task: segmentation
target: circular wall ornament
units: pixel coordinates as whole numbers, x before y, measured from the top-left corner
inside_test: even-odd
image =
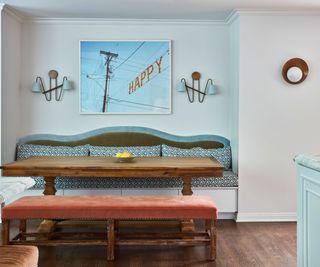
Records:
[[[292,58],[285,63],[282,69],[282,75],[285,81],[286,81],[291,84],[298,84],[302,82],[306,79],[307,76],[309,71],[307,63],[302,59],[300,58]]]
[[[55,70],[50,70],[48,74],[51,79],[57,79],[58,75],[58,72]]]

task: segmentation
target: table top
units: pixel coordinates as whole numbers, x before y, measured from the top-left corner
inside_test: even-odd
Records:
[[[194,177],[209,176],[214,176],[218,177],[223,175],[223,167],[215,158],[197,157],[138,157],[129,163],[124,163],[116,162],[115,158],[102,156],[87,156],[83,157],[75,156],[43,156],[41,157],[31,157],[27,159],[16,161],[2,166],[4,176],[72,176],[119,177],[139,177],[143,176],[164,177],[190,176]]]

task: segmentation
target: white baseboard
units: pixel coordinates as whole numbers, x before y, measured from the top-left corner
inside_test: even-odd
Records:
[[[236,213],[234,212],[218,212],[218,220],[236,220]]]
[[[297,214],[294,212],[271,213],[258,213],[242,212],[238,212],[236,219],[236,222],[296,222],[297,218]]]

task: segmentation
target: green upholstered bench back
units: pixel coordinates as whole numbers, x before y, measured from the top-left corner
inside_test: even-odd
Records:
[[[37,134],[24,137],[19,140],[19,144],[32,144],[58,146],[75,146],[88,144],[98,146],[151,146],[165,144],[172,146],[183,148],[201,147],[204,148],[220,148],[229,145],[229,140],[223,137],[215,135],[205,135],[183,136],[174,135],[153,129],[144,127],[139,127],[123,126],[121,127],[107,127],[76,135],[67,136],[46,134]]]

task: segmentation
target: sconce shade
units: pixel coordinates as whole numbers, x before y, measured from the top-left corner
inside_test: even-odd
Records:
[[[207,94],[211,95],[215,95],[216,93],[216,89],[214,85],[212,84],[211,83],[208,87],[208,93]]]
[[[36,93],[40,93],[41,91],[41,83],[39,82],[34,82],[32,86],[32,92]]]
[[[185,92],[186,91],[186,87],[185,83],[181,81],[181,82],[178,83],[176,89],[176,91],[181,92]]]
[[[62,89],[65,90],[71,90],[72,88],[72,84],[69,80],[65,79],[63,82],[63,84]]]

